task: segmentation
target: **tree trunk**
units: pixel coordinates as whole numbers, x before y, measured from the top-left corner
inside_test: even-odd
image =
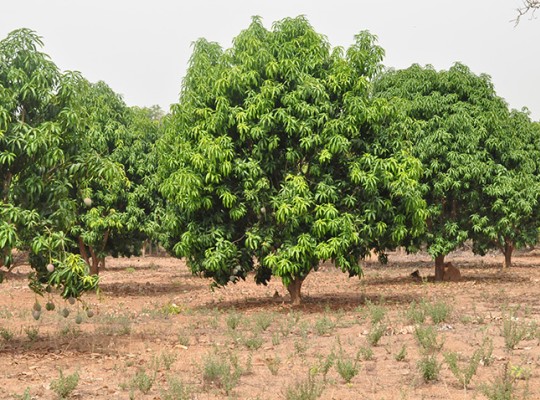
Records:
[[[91,254],[91,259],[92,261],[90,265],[90,274],[93,275],[98,275],[99,273],[99,263],[100,259],[96,256],[95,252],[92,246],[89,246],[89,250]]]
[[[7,203],[9,198],[9,193],[11,185],[12,180],[12,176],[13,176],[11,172],[8,172],[5,178],[3,183],[2,194],[2,198],[4,203]]]
[[[90,266],[90,262],[87,250],[86,251],[86,247],[81,237],[78,237],[78,242],[80,254],[81,256],[88,265]]]
[[[146,251],[148,239],[147,239],[145,240],[144,241],[142,247],[142,252],[141,250],[142,256],[142,258],[145,258],[146,254]]]
[[[503,268],[504,269],[508,268],[512,266],[512,260],[511,262],[512,255],[514,248],[513,242],[509,240],[506,240],[503,252],[505,257]]]
[[[99,259],[94,259],[92,256],[92,261],[90,267],[90,274],[93,275],[98,275],[99,273]]]
[[[443,281],[444,271],[444,263],[445,255],[443,254],[441,255],[436,256],[435,261],[435,281],[438,282]]]
[[[289,293],[291,298],[291,302],[293,306],[297,306],[300,305],[301,301],[301,288],[305,277],[295,277],[295,278],[291,280],[290,284],[286,287]]]

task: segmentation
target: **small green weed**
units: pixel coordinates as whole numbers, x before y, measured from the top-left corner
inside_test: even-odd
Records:
[[[223,357],[216,354],[209,354],[203,361],[203,383],[211,385],[223,389],[228,396],[237,384],[242,374],[242,371],[238,364],[237,359],[233,357],[229,361]]]
[[[318,365],[314,367],[314,371],[315,373],[320,372],[323,376],[323,380],[326,381],[326,377],[331,368],[335,365],[336,356],[333,351],[325,357],[319,356],[319,358]]]
[[[279,370],[281,365],[281,359],[277,356],[275,357],[266,359],[265,362],[266,365],[270,371],[274,376],[278,375]]]
[[[272,313],[263,312],[255,315],[254,319],[255,325],[258,328],[263,331],[265,331],[270,327],[273,322],[275,317]]]
[[[13,339],[14,335],[13,331],[7,328],[1,328],[0,331],[0,335],[5,342],[10,341]]]
[[[440,351],[444,343],[443,341],[438,339],[437,334],[433,326],[419,326],[415,328],[414,335],[422,350],[426,353],[432,353]]]
[[[242,320],[242,315],[236,312],[237,311],[233,311],[227,315],[226,320],[227,327],[231,330],[236,330],[239,326]]]
[[[482,351],[480,361],[482,365],[487,366],[491,365],[492,364],[494,360],[493,355],[493,348],[494,350],[493,342],[492,338],[486,335],[483,339],[482,345],[481,348]]]
[[[169,376],[167,379],[168,389],[160,389],[161,400],[192,400],[191,391],[182,381],[175,377]]]
[[[368,343],[372,346],[376,346],[386,331],[387,328],[385,324],[378,323],[374,325],[373,324],[367,336]]]
[[[256,350],[260,348],[264,342],[263,338],[259,335],[257,334],[253,334],[253,335],[245,339],[244,340],[244,344],[248,349],[252,350]]]
[[[131,325],[132,323],[131,318],[128,313],[120,314],[113,313],[109,313],[100,316],[96,321],[99,325],[97,329],[102,334],[109,336],[125,336],[131,334]]]
[[[399,362],[403,361],[406,359],[407,355],[407,350],[405,345],[403,345],[399,352],[395,354],[394,359]]]
[[[452,309],[450,305],[443,301],[438,301],[434,303],[426,303],[426,311],[434,324],[438,324],[442,322],[446,322],[450,317]]]
[[[381,298],[381,300],[379,304],[375,304],[368,300],[366,303],[370,320],[373,325],[378,324],[383,320],[386,314],[386,309],[384,306],[384,302]]]
[[[315,325],[315,332],[320,336],[328,335],[332,333],[337,325],[327,316],[325,314],[324,316],[316,320]]]
[[[372,360],[374,356],[374,353],[372,348],[370,347],[360,347],[357,354],[357,359],[360,359],[365,361]]]
[[[176,304],[171,302],[167,303],[161,307],[161,313],[165,316],[177,315],[181,313],[182,312],[182,308]]]
[[[178,343],[183,346],[189,346],[191,341],[190,338],[190,333],[188,332],[182,331],[177,334]]]
[[[425,308],[423,304],[419,304],[413,301],[409,306],[405,314],[407,321],[412,324],[421,324],[425,322],[426,316],[426,312]]]
[[[14,399],[19,400],[32,400],[33,397],[31,395],[29,386],[28,388],[27,386],[23,394],[21,395],[16,395],[18,394],[13,395]]]
[[[458,362],[459,358],[458,354],[454,352],[448,352],[444,354],[444,359],[448,365],[449,369],[458,381],[461,386],[465,389],[468,387],[470,382],[472,378],[476,373],[482,357],[483,349],[479,347],[473,354],[468,361],[461,367]]]
[[[24,330],[28,338],[31,342],[33,342],[37,340],[39,336],[39,328],[37,327],[25,327]]]
[[[429,382],[437,380],[439,376],[440,369],[440,365],[437,360],[435,355],[425,355],[418,361],[417,366],[420,373],[425,382]]]
[[[508,362],[503,367],[502,373],[494,380],[488,384],[481,385],[481,390],[484,395],[490,400],[514,400],[518,398],[516,392],[515,378],[512,376]]]
[[[177,357],[174,353],[165,350],[161,352],[160,356],[160,360],[161,364],[165,369],[166,370],[170,370],[172,365],[176,361]]]
[[[501,333],[504,338],[505,346],[507,349],[512,350],[525,338],[526,338],[529,332],[529,328],[527,324],[523,321],[519,320],[513,311],[508,313],[503,313],[502,319],[502,324]]]
[[[142,368],[137,371],[135,375],[131,380],[130,384],[130,388],[137,389],[144,394],[149,393],[155,381],[156,377],[155,373],[151,376],[147,374],[144,368]]]
[[[275,346],[279,346],[277,345],[281,344],[281,337],[279,332],[274,332],[272,335],[272,345]]]
[[[304,356],[308,348],[308,345],[306,341],[300,340],[295,340],[294,343],[295,353],[300,356]]]
[[[310,374],[307,379],[299,382],[295,384],[288,386],[285,391],[284,396],[286,400],[315,400],[319,398],[322,394],[324,390],[324,386],[320,383],[315,381],[315,378]]]
[[[62,369],[58,369],[59,373],[59,377],[51,381],[50,386],[51,390],[57,395],[59,399],[64,399],[68,398],[78,385],[80,377],[78,372],[65,376]]]

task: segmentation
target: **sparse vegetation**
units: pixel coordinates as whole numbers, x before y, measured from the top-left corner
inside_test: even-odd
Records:
[[[156,379],[156,373],[148,374],[144,368],[140,368],[136,373],[131,380],[129,385],[130,389],[138,389],[141,393],[145,394],[149,393],[153,386]]]
[[[426,312],[430,317],[434,324],[438,324],[444,322],[448,320],[451,314],[452,307],[446,302],[442,301],[437,301],[433,303],[426,303],[424,307]]]
[[[265,362],[272,375],[278,375],[279,370],[281,365],[281,361],[280,357],[277,356],[265,359]]]
[[[384,334],[386,332],[387,326],[381,323],[379,323],[372,325],[372,326],[368,333],[367,338],[368,342],[371,346],[375,346],[377,345]]]
[[[444,354],[444,358],[450,370],[455,377],[458,381],[461,386],[465,389],[468,387],[471,380],[474,375],[475,375],[479,365],[482,358],[483,348],[478,348],[469,359],[464,361],[460,363],[460,357],[457,353],[453,352],[447,352]]]
[[[186,385],[179,379],[170,375],[167,379],[167,388],[165,389],[163,388],[160,390],[161,400],[191,400],[191,389]]]
[[[309,375],[307,379],[302,380],[294,384],[288,386],[285,391],[284,396],[286,400],[315,400],[319,398],[322,394],[324,390],[324,385],[316,381],[314,376]]]
[[[80,377],[78,372],[65,376],[62,369],[58,369],[59,374],[58,378],[51,381],[50,386],[51,390],[57,395],[59,399],[67,399],[78,386]]]
[[[405,345],[403,345],[398,353],[395,354],[394,359],[399,362],[403,361],[406,359],[407,355],[407,349]]]
[[[524,321],[519,319],[514,312],[510,311],[511,312],[503,313],[502,319],[502,324],[501,333],[504,338],[505,345],[508,350],[513,350],[529,333],[529,328],[528,324]]]
[[[424,303],[418,303],[413,300],[406,311],[406,318],[409,323],[414,324],[424,324],[426,317],[426,309]]]
[[[435,381],[439,378],[440,366],[441,366],[437,359],[435,355],[424,355],[417,363],[418,369],[424,381],[427,382]]]
[[[230,394],[231,392],[237,384],[242,374],[242,370],[237,361],[238,361],[234,356],[228,359],[215,353],[210,353],[203,359],[202,374],[203,382],[207,385],[211,385],[222,389],[226,394]]]
[[[443,340],[439,340],[436,330],[433,326],[417,326],[414,331],[414,335],[423,352],[426,353],[434,353],[440,351],[444,343]]]
[[[514,400],[518,398],[517,394],[517,390],[515,382],[516,378],[512,376],[508,362],[503,367],[500,375],[487,384],[483,384],[481,388],[483,394],[490,400]]]

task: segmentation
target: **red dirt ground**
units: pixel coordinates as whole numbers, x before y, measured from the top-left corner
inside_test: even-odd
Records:
[[[540,314],[540,256],[534,251],[515,255],[515,266],[506,272],[501,271],[502,256],[478,257],[466,252],[453,253],[447,259],[460,268],[463,279],[460,283],[440,283],[414,282],[408,275],[417,268],[423,276],[432,274],[432,263],[427,255],[407,256],[391,252],[387,267],[371,261],[366,263],[364,279],[351,278],[327,264],[308,276],[303,287],[304,303],[293,310],[281,282],[275,280],[265,287],[258,287],[251,280],[211,291],[209,280],[192,276],[181,259],[161,258],[107,259],[108,268],[101,273],[100,293],[84,295],[83,301],[95,312],[94,318],[87,318],[78,326],[74,317],[82,311],[82,303],[70,305],[53,294],[56,311],[44,311],[38,322],[31,317],[35,295],[27,288],[26,267],[17,268],[0,287],[0,371],[0,399],[21,398],[26,389],[34,399],[56,399],[50,383],[59,377],[59,369],[66,375],[78,372],[81,379],[70,397],[76,399],[287,399],[287,389],[296,389],[310,377],[323,390],[320,399],[484,399],[483,388],[491,386],[506,367],[517,394],[540,400],[540,334],[535,325]],[[410,303],[423,301],[432,303],[443,302],[451,306],[453,312],[447,321],[435,325],[428,317],[423,325],[435,328],[444,347],[434,355],[441,366],[438,380],[425,383],[416,365],[423,355],[414,334],[415,326],[405,315]],[[445,352],[456,351],[464,364],[486,338],[493,340],[493,363],[480,366],[466,391],[461,387],[442,357]],[[206,376],[212,360],[238,366],[239,379],[227,388],[218,380]],[[343,362],[355,363],[359,373],[346,383],[339,373],[335,362],[323,378],[324,361],[332,353]],[[527,336],[512,350],[506,350],[502,329],[504,320],[519,327],[527,326]],[[376,346],[371,347],[367,340],[372,324],[370,320],[380,302],[384,315],[385,333]],[[170,387],[171,377],[180,381],[189,389],[189,395],[181,396],[181,391]],[[407,353],[403,361],[397,361],[394,357],[405,346]],[[145,376],[155,379],[148,389],[143,386]],[[372,359],[365,360],[361,352],[371,348]],[[60,310],[65,307],[72,311],[66,319],[61,316]],[[44,307],[47,299],[37,298]],[[514,310],[514,320],[509,317],[510,310]],[[263,320],[270,324],[265,331]]]

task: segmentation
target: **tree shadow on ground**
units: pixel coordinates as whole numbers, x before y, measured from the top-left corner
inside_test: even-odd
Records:
[[[207,288],[202,285],[195,285],[183,282],[180,280],[168,283],[153,283],[149,282],[143,283],[134,282],[122,283],[101,283],[99,287],[102,293],[113,297],[119,297],[132,296],[136,297],[143,296],[151,296],[161,294],[183,294],[186,292],[191,292],[203,290],[207,290]]]
[[[299,306],[292,306],[288,296],[275,298],[274,297],[246,298],[220,302],[219,304],[207,304],[196,307],[195,310],[200,310],[217,309],[221,311],[229,311],[233,310],[253,312],[264,311],[271,311],[281,313],[287,313],[291,311],[297,311],[309,314],[325,312],[326,311],[352,311],[369,303],[379,303],[381,299],[381,295],[375,294],[328,293],[311,296],[312,295],[304,295],[302,302]],[[407,305],[411,302],[420,300],[421,295],[406,293],[397,293],[392,295],[384,295],[384,303],[394,305]]]

